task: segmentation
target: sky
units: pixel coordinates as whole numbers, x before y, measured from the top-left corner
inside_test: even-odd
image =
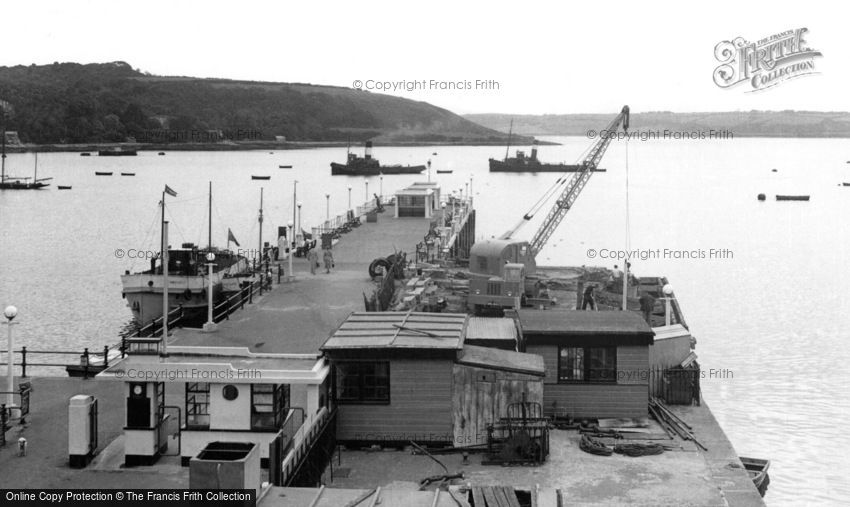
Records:
[[[310,83],[351,87],[358,81],[372,92],[382,82],[419,82],[417,89],[388,91],[392,94],[424,101],[461,113],[557,114],[616,112],[625,103],[635,111],[813,110],[826,111],[849,110],[845,91],[850,90],[850,54],[845,17],[835,10],[839,3],[770,1],[766,2],[603,2],[395,1],[281,1],[271,2],[159,1],[132,2],[84,1],[29,1],[4,4],[1,40],[5,49],[0,56],[0,66],[77,62],[83,63],[123,61],[151,74]],[[741,37],[753,42],[780,32],[807,27],[806,44],[824,55],[815,60],[815,74],[786,82],[768,90],[752,93],[746,84],[723,90],[711,78],[718,63],[713,50],[719,42]]]

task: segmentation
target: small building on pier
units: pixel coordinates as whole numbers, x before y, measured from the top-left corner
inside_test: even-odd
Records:
[[[549,416],[569,416],[573,418],[633,418],[646,417],[648,412],[650,361],[650,349],[654,341],[654,332],[636,312],[597,311],[518,310],[518,316],[525,352],[541,356],[545,364],[544,396],[544,413]]]
[[[258,445],[263,466],[268,466],[269,444],[278,439],[284,447],[301,425],[329,404],[330,368],[324,359],[315,354],[259,354],[242,347],[169,347],[167,355],[159,355],[160,338],[135,338],[129,342],[129,354],[99,374],[98,379],[125,382],[126,388],[124,440],[125,466],[152,465],[163,455],[179,453],[184,466],[209,443],[219,441],[254,443]],[[166,391],[183,394],[181,403],[166,403]]]
[[[378,312],[355,312],[350,315],[320,348],[332,363],[334,382],[333,399],[338,410],[337,441],[351,444],[374,443],[403,446],[411,440],[430,445],[452,445],[459,447],[486,443],[487,425],[506,415],[508,405],[524,401],[542,403],[543,360],[533,355],[464,344],[469,317],[465,314]]]

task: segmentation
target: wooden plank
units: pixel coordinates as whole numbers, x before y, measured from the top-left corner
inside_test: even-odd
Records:
[[[480,487],[473,487],[472,490],[473,502],[476,507],[487,507],[482,488]]]
[[[488,486],[481,488],[485,498],[487,507],[502,507],[501,503],[499,502],[493,488]]]
[[[516,493],[513,487],[507,486],[502,486],[503,492],[506,498],[506,507],[521,507],[517,498]]]

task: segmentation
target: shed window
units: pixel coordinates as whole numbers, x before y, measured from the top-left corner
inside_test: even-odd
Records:
[[[336,367],[336,388],[338,402],[345,404],[386,404],[390,403],[389,380],[389,362],[337,362]]]
[[[187,428],[194,429],[204,429],[209,428],[210,423],[209,410],[209,405],[210,387],[209,383],[198,382],[198,383],[186,383],[185,400],[186,422]]]
[[[617,377],[616,370],[616,347],[559,347],[558,380],[562,382],[616,382]]]
[[[278,430],[282,425],[288,410],[289,385],[285,384],[278,385],[270,384],[251,384],[251,430]]]

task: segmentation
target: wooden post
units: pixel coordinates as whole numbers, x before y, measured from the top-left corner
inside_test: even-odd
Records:
[[[108,350],[109,352],[108,346],[104,346],[103,354],[104,358],[103,360],[104,362],[104,368],[105,370],[108,366]]]
[[[22,372],[22,377],[25,378],[27,377],[26,370],[26,355],[27,353],[26,346],[22,346],[21,353],[22,358],[21,362]]]
[[[85,347],[83,357],[84,355],[84,379],[88,379],[89,359],[89,349]]]

